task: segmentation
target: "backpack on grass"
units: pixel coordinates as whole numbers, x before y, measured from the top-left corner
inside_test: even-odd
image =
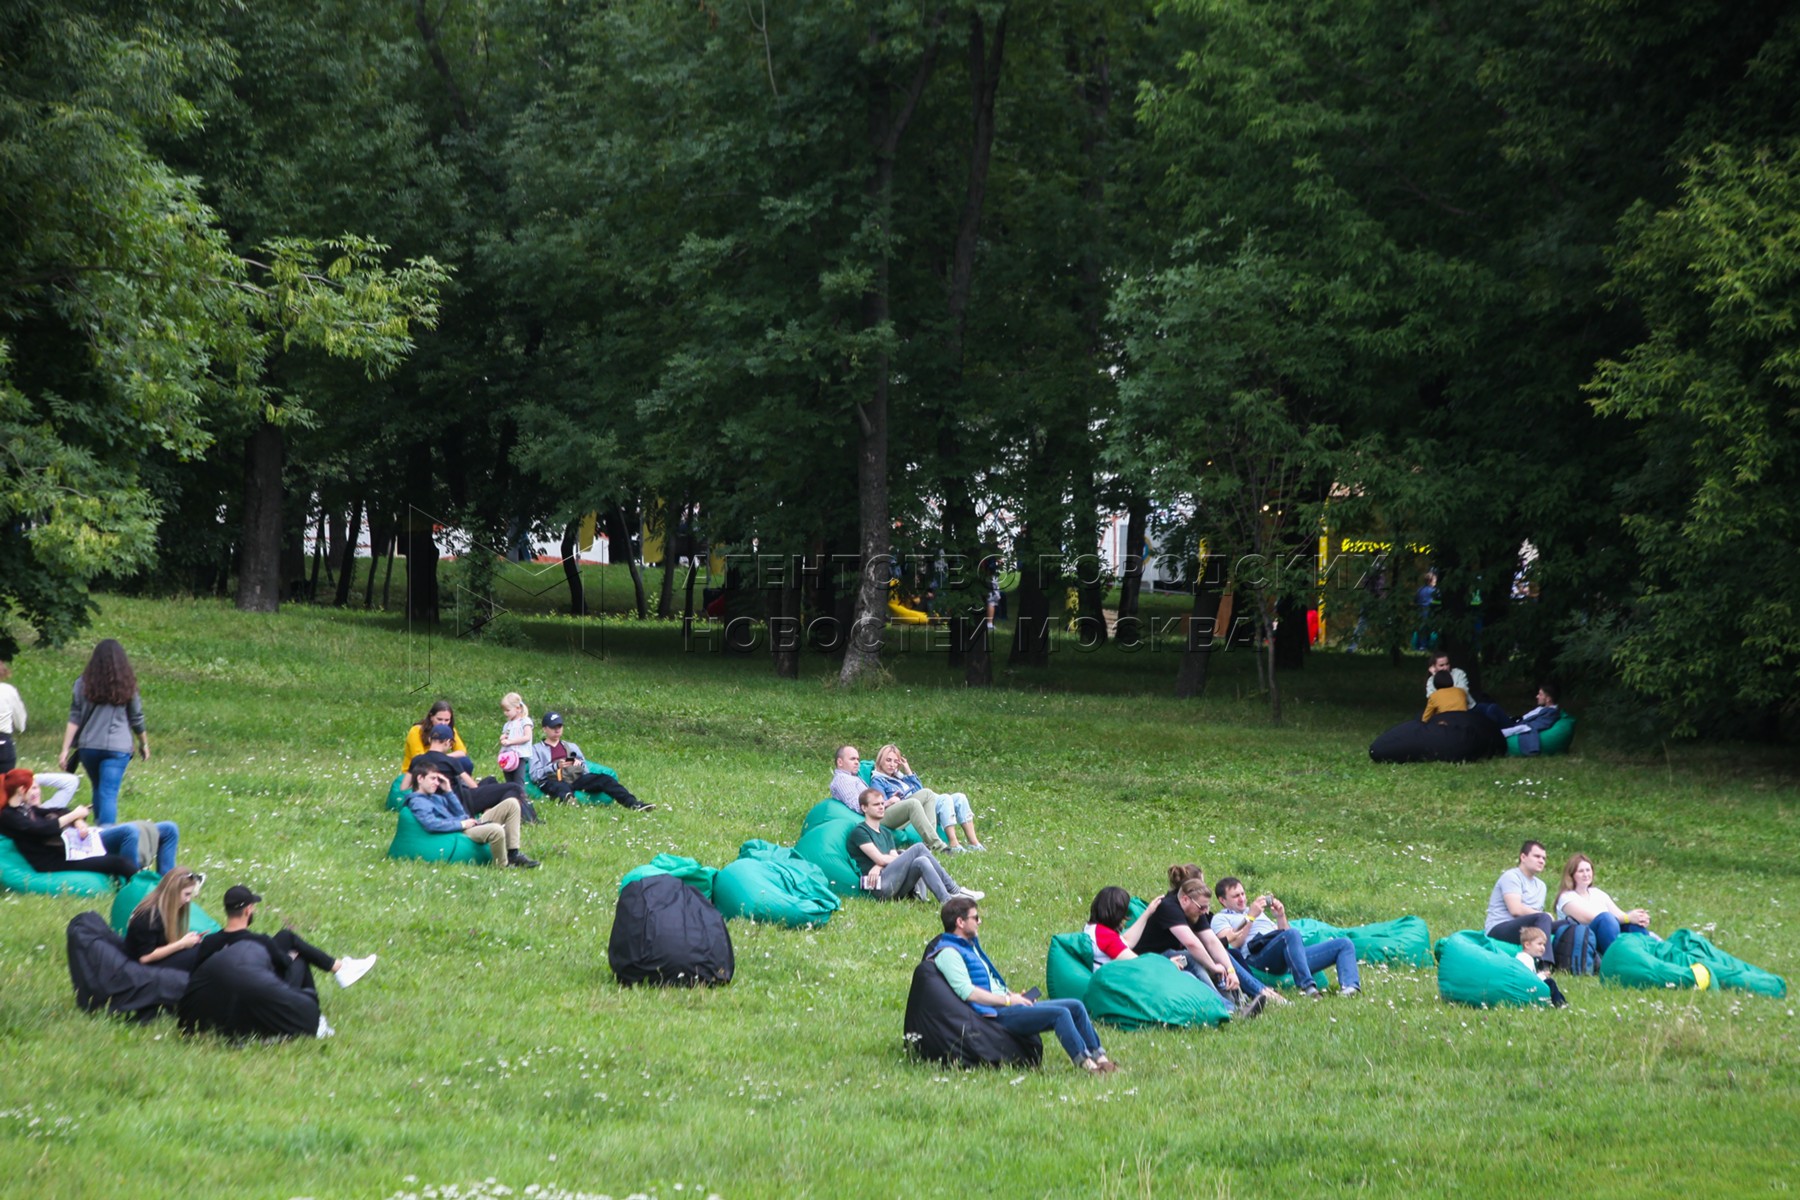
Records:
[[[1564,918],[1552,927],[1552,953],[1557,970],[1577,975],[1597,975],[1599,957],[1597,939],[1591,927],[1570,918]]]

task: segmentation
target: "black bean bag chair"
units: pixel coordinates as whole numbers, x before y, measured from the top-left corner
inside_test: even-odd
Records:
[[[672,874],[640,877],[621,890],[609,943],[608,960],[621,986],[643,983],[678,986],[721,985],[731,981],[735,968],[733,948],[723,915],[694,888]]]
[[[957,996],[932,960],[935,937],[921,962],[915,967],[906,1007],[903,1027],[907,1048],[915,1055],[930,1062],[969,1067],[1015,1064],[1031,1067],[1041,1065],[1043,1049],[1040,1035],[1016,1036]]]
[[[1455,712],[1436,715],[1428,723],[1409,719],[1379,735],[1368,749],[1374,762],[1395,763],[1428,762],[1469,762],[1507,754],[1507,742],[1499,727],[1484,715],[1474,712]]]
[[[155,1017],[163,1009],[174,1009],[188,986],[188,973],[176,969],[138,963],[126,956],[123,939],[108,927],[106,920],[97,912],[83,912],[69,922],[66,935],[69,970],[78,1006],[89,1013],[103,1009],[118,1014],[128,1014],[142,1021]]]
[[[266,946],[256,941],[242,941],[211,955],[193,972],[176,1011],[182,1033],[211,1032],[234,1038],[263,1038],[316,1037],[320,1018],[320,1002],[311,980],[311,970],[299,959],[290,978],[277,973]]]

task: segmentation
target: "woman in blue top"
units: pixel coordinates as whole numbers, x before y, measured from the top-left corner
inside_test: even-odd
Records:
[[[976,832],[971,804],[963,793],[940,794],[925,788],[898,747],[891,743],[880,747],[870,781],[891,800],[914,796],[933,806],[937,823],[944,831],[950,852],[986,851]],[[958,840],[959,827],[967,839],[966,845]]]

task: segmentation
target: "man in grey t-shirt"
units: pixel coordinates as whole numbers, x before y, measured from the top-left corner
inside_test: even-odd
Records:
[[[1519,945],[1521,930],[1535,926],[1546,935],[1546,956],[1554,922],[1545,909],[1547,894],[1546,884],[1539,877],[1546,864],[1546,852],[1543,844],[1530,839],[1522,845],[1517,866],[1504,872],[1499,878],[1490,896],[1484,930],[1489,937]]]

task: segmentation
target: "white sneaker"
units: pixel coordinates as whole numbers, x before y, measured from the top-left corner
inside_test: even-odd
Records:
[[[334,1036],[336,1031],[330,1026],[323,1015],[321,1014],[316,1035],[317,1039],[324,1039]]]
[[[341,988],[347,988],[370,971],[376,962],[377,956],[372,954],[364,958],[345,958],[341,967],[334,975]]]
[[[985,892],[965,887],[959,887],[957,894],[971,899],[976,901],[980,901],[985,898]]]

